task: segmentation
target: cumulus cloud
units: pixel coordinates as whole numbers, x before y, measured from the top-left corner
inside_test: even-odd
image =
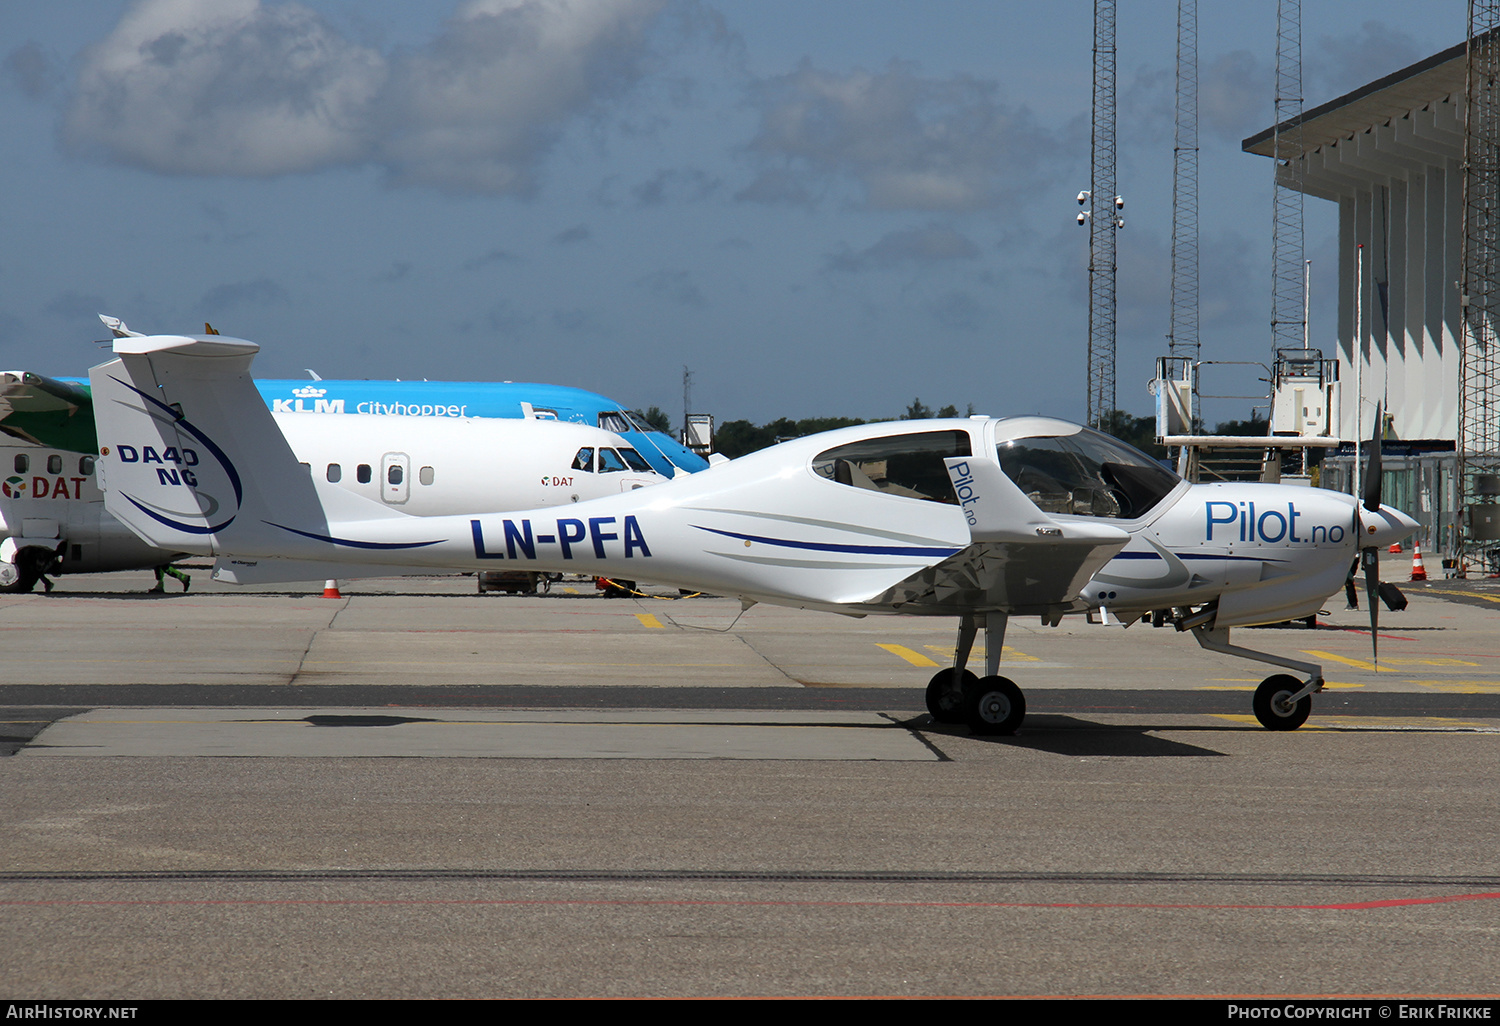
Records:
[[[63,129],[72,148],[166,174],[268,176],[371,163],[385,168],[395,183],[427,185],[454,192],[526,194],[535,188],[535,167],[568,120],[635,80],[645,49],[645,29],[666,0],[471,0],[460,8],[440,35],[426,46],[388,55],[344,37],[316,13],[299,4],[241,0],[142,0],[129,9],[109,37],[86,52]]]
[[[746,200],[803,202],[822,191],[817,183],[831,178],[856,183],[865,205],[877,209],[972,211],[997,205],[1009,191],[1030,183],[1057,148],[1054,138],[1025,110],[998,102],[995,84],[962,75],[940,80],[921,77],[912,65],[895,61],[880,73],[858,70],[844,76],[819,70],[806,61],[793,73],[760,81],[753,92],[761,123],[748,149],[765,166],[759,177],[739,195]]]
[[[968,238],[950,227],[937,224],[930,224],[924,227],[890,232],[862,251],[836,253],[827,258],[827,267],[831,270],[854,272],[869,270],[882,270],[904,265],[977,258],[980,254],[979,248]]]

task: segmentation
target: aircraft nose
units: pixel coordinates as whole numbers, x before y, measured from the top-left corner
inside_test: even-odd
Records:
[[[1418,529],[1420,524],[1402,511],[1388,505],[1382,505],[1378,511],[1372,512],[1361,507],[1358,511],[1362,530],[1362,535],[1359,543],[1361,547],[1384,547],[1403,539]]]

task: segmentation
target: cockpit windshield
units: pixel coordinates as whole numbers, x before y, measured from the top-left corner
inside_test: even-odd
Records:
[[[1135,448],[1095,430],[1080,427],[1075,433],[1017,438],[997,443],[997,454],[1003,470],[1032,501],[1045,512],[1119,519],[1135,519],[1145,514],[1177,487],[1180,477]]]

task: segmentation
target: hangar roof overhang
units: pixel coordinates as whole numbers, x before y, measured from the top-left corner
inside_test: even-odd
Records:
[[[1241,148],[1245,152],[1272,157],[1277,130],[1281,133],[1281,156],[1283,160],[1295,158],[1324,146],[1352,138],[1376,125],[1383,125],[1412,111],[1465,90],[1467,42],[1450,48],[1368,84],[1244,140]]]

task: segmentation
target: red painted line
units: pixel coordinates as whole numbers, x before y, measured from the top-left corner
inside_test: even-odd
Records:
[[[1421,639],[1395,635],[1391,634],[1381,633],[1377,636],[1382,639],[1397,640],[1413,642]],[[1334,629],[1345,632],[1358,634],[1368,636],[1371,632],[1367,629],[1347,627],[1334,628]]]
[[[1299,904],[1125,903],[963,902],[792,901],[568,899],[290,899],[261,900],[233,899],[94,900],[2,900],[0,907],[118,906],[123,907],[188,906],[375,906],[501,906],[732,907],[788,907],[953,909],[972,908],[1098,909],[1225,910],[1323,910],[1352,911],[1500,899],[1500,892],[1337,903]]]

